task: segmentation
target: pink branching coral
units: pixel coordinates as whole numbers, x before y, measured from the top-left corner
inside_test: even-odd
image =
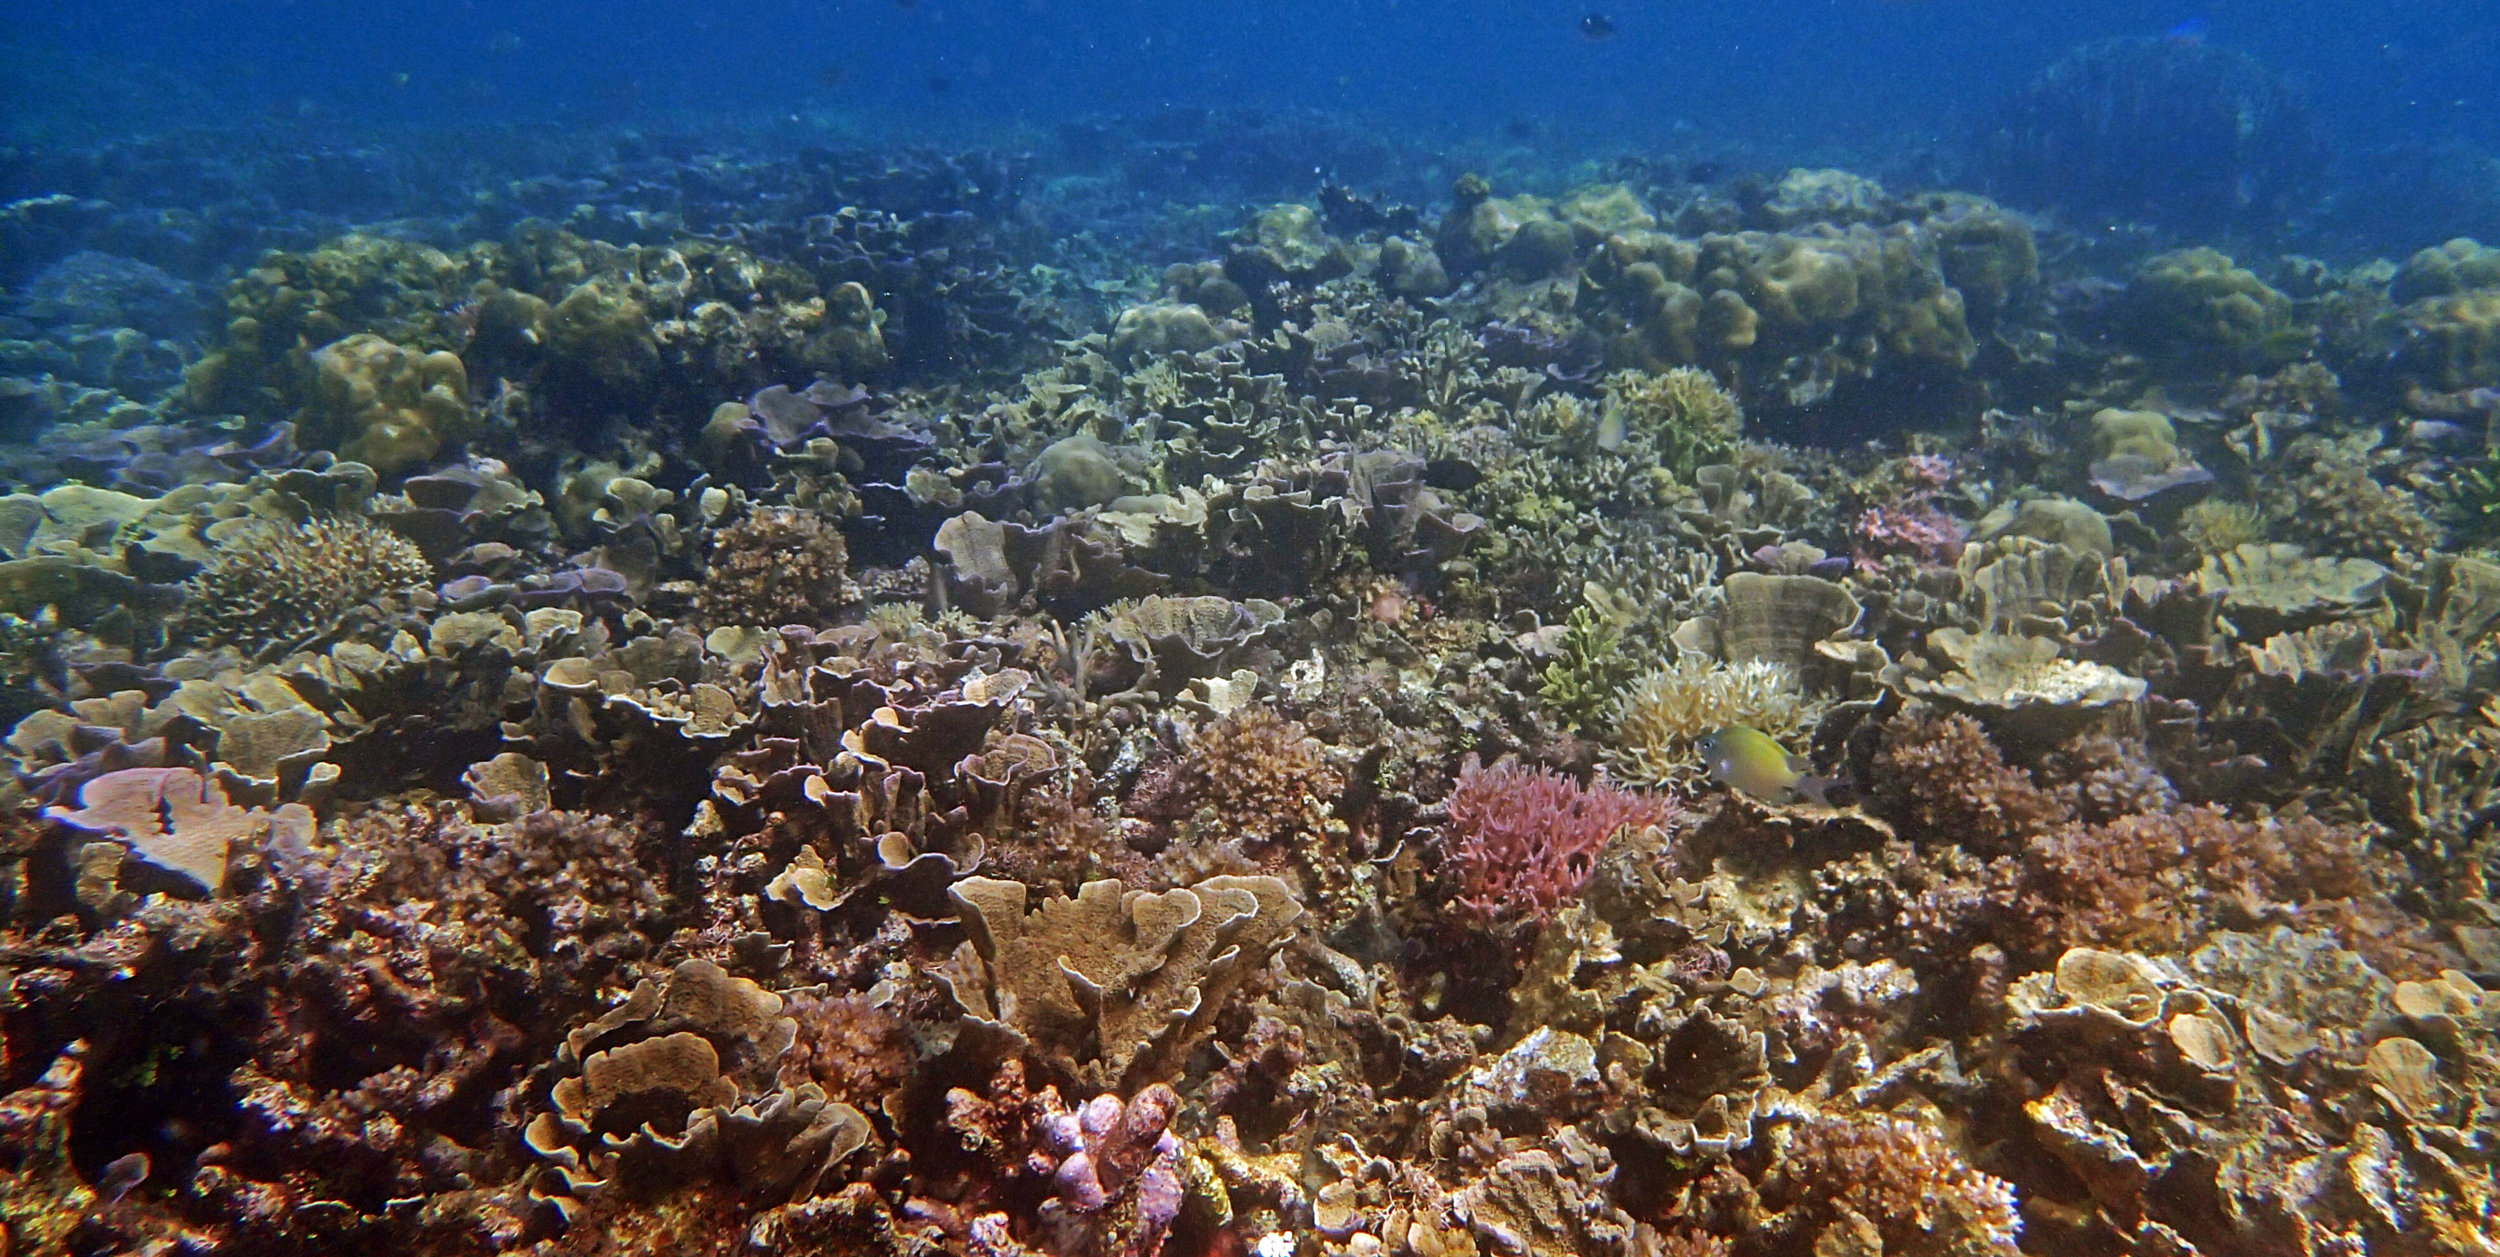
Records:
[[[1458,904],[1483,918],[1545,920],[1578,895],[1593,871],[1599,851],[1619,831],[1667,823],[1681,810],[1672,800],[1627,792],[1601,780],[1586,787],[1557,773],[1506,762],[1484,769],[1470,758],[1450,798],[1441,842],[1459,886]]]
[[[1963,523],[1930,502],[1914,500],[1903,504],[1871,507],[1862,513],[1854,528],[1859,544],[1858,561],[1862,567],[1872,566],[1882,555],[1907,554],[1924,565],[1949,564],[1960,555],[1968,533]]]

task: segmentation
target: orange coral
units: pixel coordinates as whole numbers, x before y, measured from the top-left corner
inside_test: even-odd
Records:
[[[1764,1193],[1766,1203],[1783,1204],[1806,1226],[1821,1234],[1814,1251],[1868,1251],[1891,1255],[2015,1253],[2019,1223],[2013,1186],[1973,1168],[1933,1129],[1906,1121],[1879,1117],[1867,1120],[1817,1118],[1798,1126]]]

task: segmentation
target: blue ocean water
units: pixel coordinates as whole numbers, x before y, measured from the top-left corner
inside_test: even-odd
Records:
[[[1046,0],[687,4],[287,3],[90,4],[29,0],[12,6],[0,42],[11,68],[0,98],[14,127],[242,126],[291,119],[308,127],[500,125],[579,128],[790,118],[891,138],[985,135],[1096,114],[1227,107],[1318,110],[1478,136],[1521,121],[1588,153],[1723,135],[1893,153],[1903,144],[1954,150],[1978,115],[2072,47],[2097,39],[2168,36],[2240,51],[2304,83],[2328,136],[2349,155],[2405,144],[2500,144],[2491,65],[2500,48],[2500,17],[2471,0],[2406,0],[2396,3],[1978,3],[1959,0],[1844,0],[1791,4],[1595,0],[1575,5],[1515,0],[1165,3]],[[1613,34],[1593,40],[1581,31],[1587,15],[1604,15]]]

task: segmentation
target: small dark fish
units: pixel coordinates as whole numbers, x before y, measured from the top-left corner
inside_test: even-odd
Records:
[[[116,1159],[105,1166],[94,1188],[97,1197],[105,1204],[117,1203],[146,1179],[152,1170],[150,1158],[143,1152],[133,1152]]]
[[[829,65],[819,70],[815,76],[818,86],[826,90],[833,90],[839,88],[846,78],[846,68],[838,65]]]
[[[1716,181],[1724,172],[1724,164],[1714,161],[1702,161],[1693,163],[1687,170],[1687,179],[1694,183],[1708,183]]]
[[[951,78],[943,75],[932,75],[926,81],[927,90],[935,94],[944,94],[950,92],[953,86]]]
[[[1579,29],[1584,37],[1592,41],[1601,41],[1613,37],[1618,31],[1617,23],[1610,17],[1602,13],[1590,13],[1582,18],[1579,23]]]

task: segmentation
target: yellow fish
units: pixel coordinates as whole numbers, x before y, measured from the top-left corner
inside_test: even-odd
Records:
[[[1827,792],[1835,779],[1807,775],[1808,760],[1788,754],[1783,745],[1768,735],[1751,727],[1729,726],[1701,739],[1698,746],[1711,777],[1762,802],[1780,806],[1806,800],[1829,807]]]

